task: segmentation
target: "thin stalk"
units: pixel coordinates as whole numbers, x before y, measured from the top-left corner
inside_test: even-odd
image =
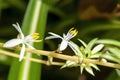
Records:
[[[53,65],[60,66],[64,64],[66,63],[60,62],[55,62],[49,63],[48,59],[47,61],[45,60],[33,58],[29,58],[24,56],[23,59],[25,59],[29,60],[33,62],[44,64],[50,66],[48,65]],[[0,49],[0,54],[2,54],[13,57],[18,58],[19,58],[19,55],[15,53],[4,50]]]
[[[56,53],[52,51],[36,50],[32,50],[28,48],[26,48],[26,52],[31,52],[29,53],[37,54],[38,56],[38,54],[46,56],[48,56],[60,59],[64,60],[68,60],[78,63],[81,61],[85,63],[91,63],[99,65],[113,68],[117,68],[120,69],[120,64],[108,62],[103,62],[96,59],[88,59],[84,58],[83,60],[83,58],[79,58],[76,56],[63,55],[63,54]],[[20,50],[20,48],[10,48],[13,49]],[[0,44],[1,47],[3,45],[1,44]],[[14,56],[13,55],[13,57],[14,57]]]

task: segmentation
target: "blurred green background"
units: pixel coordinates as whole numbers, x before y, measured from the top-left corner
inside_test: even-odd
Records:
[[[79,43],[76,38],[79,38],[85,41],[85,42],[89,42],[91,39],[96,38],[96,37],[100,39],[105,38],[120,40],[120,7],[119,0],[49,0],[47,4],[49,8],[46,27],[45,36],[48,36],[47,32],[53,32],[62,35],[63,33],[67,33],[68,30],[73,27],[77,29],[79,31],[77,36],[73,39],[72,40],[77,43]],[[18,22],[19,22],[21,25],[23,20],[27,5],[28,5],[29,0],[0,0],[0,42],[4,42],[9,39],[16,37],[17,33],[17,32],[12,26],[12,24]],[[116,80],[109,77],[114,77],[116,76],[116,72],[111,68],[103,67],[100,66],[101,72],[95,71],[95,77],[92,76],[86,72],[85,72],[80,76],[79,68],[70,68],[62,69],[62,71],[58,65],[58,67],[54,66],[49,66],[43,65],[42,68],[42,79],[40,80]],[[5,56],[0,54],[0,80],[7,80],[7,78],[11,64],[12,60],[12,57]],[[54,40],[44,41],[44,50],[55,50],[60,42],[60,40],[56,39]],[[62,53],[65,53],[69,55],[71,55],[71,50],[69,47]],[[47,57],[43,57],[44,60]],[[113,72],[112,74],[110,73]]]

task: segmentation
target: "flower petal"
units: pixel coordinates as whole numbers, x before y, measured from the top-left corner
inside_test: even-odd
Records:
[[[69,40],[76,36],[78,32],[76,29],[72,28],[68,31],[68,32],[65,38],[67,40]]]
[[[24,35],[21,29],[19,24],[17,23],[15,24],[13,24],[13,25],[20,34],[21,38],[24,39]]]
[[[68,45],[68,42],[66,40],[62,40],[62,41],[60,45],[60,51],[62,51],[66,49]]]
[[[82,57],[83,56],[81,51],[80,50],[79,46],[73,42],[71,41],[69,41],[68,44],[70,48],[74,51],[75,55]]]
[[[51,34],[51,35],[56,37],[59,38],[63,39],[60,35],[50,32],[47,34]]]
[[[21,61],[23,58],[25,51],[25,44],[22,44],[22,47],[20,53],[19,61]]]
[[[69,40],[73,38],[75,36],[71,35],[68,31],[67,35],[62,36],[65,38],[63,39]]]
[[[63,32],[63,38],[66,38],[67,34],[66,36]]]
[[[59,37],[53,36],[49,36],[45,38],[45,40],[50,39],[54,39]]]
[[[24,43],[31,49],[36,49],[34,47],[27,43]]]
[[[36,40],[34,39],[33,39],[31,35],[26,36],[24,39],[26,42],[34,42]]]
[[[23,40],[19,39],[15,38],[17,39],[12,39],[6,42],[3,46],[4,47],[14,47],[22,43],[22,41]]]

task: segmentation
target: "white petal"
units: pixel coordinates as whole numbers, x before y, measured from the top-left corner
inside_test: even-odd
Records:
[[[66,36],[63,32],[63,38],[66,38]]]
[[[60,45],[60,51],[62,51],[66,49],[68,45],[68,41],[62,40],[61,44]]]
[[[22,44],[21,50],[20,53],[19,61],[21,61],[23,58],[25,51],[25,44]]]
[[[104,46],[103,44],[101,44],[97,45],[97,46],[93,48],[92,52],[93,54],[96,53],[101,50]]]
[[[75,55],[83,57],[82,56],[82,51],[81,53],[80,49],[78,45],[71,41],[69,41],[68,44],[73,51],[74,51]]]
[[[21,38],[24,39],[24,35],[21,29],[19,24],[17,23],[15,24],[13,24],[13,25],[20,34]]]
[[[26,42],[34,42],[36,40],[34,39],[33,39],[31,35],[26,36],[24,39]]]
[[[68,32],[66,36],[64,38],[67,40],[69,40],[73,38],[74,36]]]
[[[54,39],[59,37],[53,36],[49,36],[45,38],[45,40],[50,39]]]
[[[17,39],[12,39],[6,42],[3,46],[4,47],[14,47],[22,43],[22,41],[23,40],[19,39],[15,38]]]
[[[36,49],[34,47],[27,43],[24,43],[31,49]]]
[[[50,32],[47,34],[51,34],[53,36],[63,39],[60,35]]]
[[[68,35],[63,34],[63,38],[68,41],[69,40],[73,37],[72,36],[71,34],[66,34]]]

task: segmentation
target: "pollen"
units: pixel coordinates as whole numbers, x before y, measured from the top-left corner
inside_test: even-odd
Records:
[[[69,30],[69,32],[72,36],[76,36],[78,32],[76,29],[72,28]]]
[[[38,39],[39,37],[39,33],[35,33],[33,34],[32,35],[33,40],[34,39]]]

